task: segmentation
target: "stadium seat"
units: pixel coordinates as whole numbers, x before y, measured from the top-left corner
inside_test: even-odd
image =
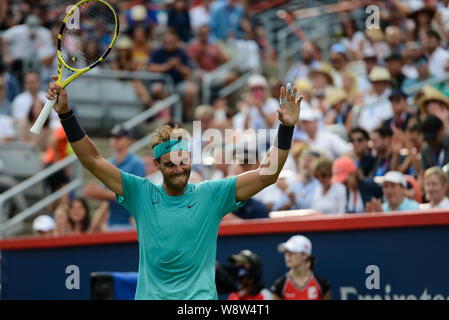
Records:
[[[21,142],[4,142],[0,144],[0,159],[3,165],[2,171],[11,177],[15,178],[19,181],[24,180],[32,176],[42,170],[42,166],[40,156],[40,152],[38,146]],[[43,195],[45,190],[44,182],[40,182],[33,187],[26,190],[25,194],[26,196],[39,197]]]
[[[69,85],[68,90],[70,99],[69,103],[75,106],[79,117],[84,127],[88,130],[100,130],[107,133],[114,125],[125,121],[142,111],[142,104],[138,97],[134,88],[130,82],[112,79],[102,79],[80,78]]]

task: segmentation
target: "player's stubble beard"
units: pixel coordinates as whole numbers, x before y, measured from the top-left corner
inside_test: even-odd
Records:
[[[163,177],[164,183],[167,187],[174,191],[179,191],[183,190],[186,186],[188,182],[190,175],[191,171],[191,170],[190,166],[188,169],[184,169],[182,173],[178,173],[168,174],[163,173]]]

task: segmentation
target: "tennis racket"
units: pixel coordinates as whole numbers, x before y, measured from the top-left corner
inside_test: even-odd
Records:
[[[68,12],[63,21],[58,37],[57,47],[58,69],[58,77],[57,82],[63,89],[71,82],[77,78],[95,67],[104,60],[111,50],[116,40],[119,30],[119,21],[116,13],[113,7],[105,1],[101,0],[82,0],[73,6]],[[30,131],[34,134],[38,135],[49,116],[57,99],[47,101],[38,118]],[[63,67],[69,75],[63,82]]]

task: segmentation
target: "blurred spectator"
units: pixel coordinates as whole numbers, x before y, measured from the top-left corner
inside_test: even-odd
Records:
[[[212,36],[217,39],[225,41],[229,38],[235,38],[239,31],[241,19],[243,18],[244,14],[243,7],[239,4],[237,0],[225,0],[221,1],[216,1],[212,4],[211,9],[211,14],[210,23]]]
[[[408,126],[408,122],[413,116],[413,114],[409,113],[410,108],[407,101],[407,95],[401,89],[397,89],[392,91],[389,97],[391,104],[393,112],[393,117],[388,119],[383,122],[382,126],[388,126],[394,131],[398,130],[405,131]]]
[[[371,71],[368,78],[372,85],[372,90],[365,96],[364,103],[369,105],[363,107],[359,114],[358,125],[369,132],[370,132],[379,126],[385,120],[391,117],[393,114],[390,101],[387,99],[391,92],[391,76],[388,70],[379,66],[375,66]]]
[[[428,60],[426,56],[421,56],[423,57],[416,58],[414,61],[414,67],[416,67],[417,74],[417,78],[409,78],[407,77],[404,81],[402,87],[405,88],[409,86],[417,84],[420,82],[432,79],[435,77],[430,73],[429,67]]]
[[[346,71],[342,73],[342,89],[346,92],[347,96],[347,100],[346,98],[348,104],[353,106],[361,104],[363,101],[363,95],[361,91],[360,87],[358,83],[358,79],[355,73],[350,71]]]
[[[139,25],[132,29],[131,33],[132,37],[132,43],[131,48],[132,56],[131,56],[135,71],[143,70],[146,66],[149,60],[152,49],[149,40],[149,30]]]
[[[424,172],[424,186],[426,197],[429,202],[420,206],[424,209],[437,208],[449,208],[449,200],[447,196],[449,188],[449,179],[447,174],[439,167],[431,167]]]
[[[16,138],[16,132],[13,119],[10,116],[6,115],[0,114],[0,144],[1,142],[14,141]]]
[[[306,135],[304,141],[309,144],[311,148],[319,150],[326,154],[330,159],[334,160],[344,154],[350,152],[350,148],[346,142],[337,135],[327,131],[327,130],[319,126],[318,122],[320,115],[317,111],[311,108],[302,108],[301,110],[299,122]]]
[[[425,170],[431,167],[437,166],[441,168],[447,163],[449,162],[449,136],[446,132],[442,122],[440,119],[434,116],[429,116],[421,123],[421,132],[424,142],[421,153],[422,169]]]
[[[418,65],[414,63],[422,56],[421,47],[417,42],[407,42],[404,50],[402,54],[402,58],[403,64],[402,69],[401,69],[406,78],[403,83],[401,87],[406,87],[406,79],[418,79],[418,73],[417,69]]]
[[[362,31],[358,31],[356,21],[352,18],[347,18],[342,21],[343,34],[344,36],[341,42],[343,44],[353,60],[357,60],[361,59],[361,55],[364,49],[365,44],[367,40],[366,41],[365,37]]]
[[[312,85],[309,80],[305,79],[299,79],[293,84],[296,86],[297,90],[297,95],[303,97],[302,106],[306,103],[308,104],[306,105],[310,105],[313,95],[313,90]],[[272,95],[274,97],[279,97],[280,90],[280,86],[276,91],[276,95],[275,96],[273,91]]]
[[[34,101],[39,100],[45,103],[46,101],[45,92],[41,88],[41,84],[40,77],[38,73],[34,71],[31,71],[26,73],[24,77],[24,81],[25,91],[19,94],[14,100],[12,104],[12,112],[13,118],[17,121],[23,120],[27,118],[29,111],[33,105]],[[53,109],[50,115],[50,128],[55,129],[59,124],[59,118],[56,112]]]
[[[250,91],[244,100],[244,110],[234,116],[233,122],[234,124],[234,128],[245,130],[250,128],[255,130],[262,129],[268,129],[275,128],[278,123],[278,117],[277,110],[280,108],[278,100],[271,97],[266,79],[262,75],[254,74],[248,80],[248,87]]]
[[[358,168],[362,171],[364,177],[372,176],[373,175],[372,171],[375,165],[376,161],[376,157],[373,156],[369,147],[369,141],[370,137],[367,131],[361,128],[355,128],[350,131],[349,135],[349,140],[352,144],[355,157],[356,164]]]
[[[342,86],[342,74],[346,71],[350,70],[349,65],[350,60],[346,51],[346,48],[340,43],[336,43],[330,47],[330,55],[329,60],[333,70],[331,71],[335,86],[341,88]]]
[[[410,28],[408,38],[411,40],[419,40],[422,34],[426,32],[429,28],[431,24],[433,18],[435,14],[435,9],[429,6],[422,6],[420,9],[416,10],[409,14],[409,18],[413,20],[413,28]]]
[[[287,182],[283,182],[286,186],[286,190],[284,190],[284,195],[275,202],[273,209],[274,210],[303,209],[310,209],[312,206],[312,201],[315,191],[320,185],[319,181],[313,176],[313,170],[316,160],[323,156],[319,152],[312,150],[307,150],[299,159],[299,167],[298,174],[295,180]]]
[[[371,62],[376,65],[378,59],[382,60],[391,52],[387,44],[384,40],[385,40],[384,32],[379,28],[367,28],[365,31],[366,43],[364,47],[363,54],[363,59],[367,62]],[[371,68],[367,67],[367,73],[369,74]],[[368,59],[368,61],[365,60]]]
[[[285,262],[289,270],[286,274],[276,280],[271,287],[274,300],[331,300],[331,286],[327,280],[317,275],[314,271],[315,258],[312,254],[312,243],[308,238],[302,235],[294,235],[287,242],[281,243],[278,247],[278,251],[284,254]]]
[[[55,222],[53,218],[51,216],[47,215],[41,215],[34,219],[32,228],[35,233],[40,236],[53,236],[56,228]]]
[[[114,155],[107,160],[112,163],[112,164],[125,172],[141,177],[145,177],[145,166],[141,158],[133,153],[129,152],[129,147],[133,144],[134,140],[133,133],[128,129],[120,125],[118,125],[111,130],[110,137],[111,135],[110,142]],[[95,183],[90,183],[83,188],[83,195],[88,199],[95,199],[109,202],[109,209],[110,215],[107,223],[110,230],[115,229],[125,229],[132,228],[133,226],[132,218],[129,212],[115,201],[115,194],[106,188]]]
[[[227,62],[228,60],[224,53],[217,44],[210,42],[209,38],[210,28],[208,25],[201,25],[196,31],[196,40],[188,46],[187,51],[190,58],[198,64],[198,66],[202,72],[198,75],[202,80],[203,72],[210,72],[215,70],[220,66]],[[237,74],[232,71],[227,70],[215,75],[212,81],[212,87],[214,88],[226,86],[237,79]]]
[[[346,213],[361,213],[365,212],[366,203],[370,202],[374,198],[382,199],[382,188],[371,179],[364,179],[362,171],[358,169],[355,162],[350,157],[341,157],[334,162],[332,168],[333,175],[332,176],[332,182],[342,183],[346,188],[346,207],[344,211]]]
[[[389,48],[390,52],[390,54],[401,54],[404,48],[404,43],[406,39],[405,36],[399,27],[393,25],[389,25],[385,30],[386,42]]]
[[[70,228],[68,220],[69,209],[68,205],[64,204],[59,204],[56,208],[54,212],[55,226],[55,235],[58,236],[66,234],[70,233],[69,232],[69,228]]]
[[[91,221],[90,212],[88,205],[85,199],[81,198],[73,198],[69,203],[69,208],[68,217],[69,227],[68,234],[75,234],[88,233]]]
[[[148,70],[151,72],[165,73],[171,77],[176,87],[176,91],[181,94],[184,108],[183,116],[184,120],[191,119],[194,100],[198,92],[197,85],[191,81],[192,70],[188,56],[183,49],[181,49],[177,35],[172,32],[168,31],[164,33],[162,48],[154,50],[151,55]]]
[[[265,288],[262,282],[263,269],[263,265],[261,260],[257,254],[249,250],[242,250],[239,254],[234,254],[228,257],[229,262],[233,263],[237,270],[237,275],[240,286],[239,291],[233,292],[228,296],[228,300],[271,300],[271,292]]]
[[[11,2],[9,1],[1,1],[0,4],[0,30],[3,31],[8,29],[14,25],[12,8],[11,7]]]
[[[38,146],[41,152],[45,152],[49,144],[51,139],[52,131],[50,128],[50,119],[48,118],[44,124],[41,131],[39,135],[32,134],[30,131],[31,127],[33,126],[44,106],[44,103],[40,100],[35,100],[32,105],[30,109],[26,118],[19,121],[19,126],[18,135],[20,141],[27,142]]]
[[[314,59],[314,55],[315,51],[314,46],[309,42],[305,42],[301,49],[301,61],[294,64],[289,70],[286,77],[286,82],[294,83],[298,80],[307,78],[310,71],[318,67],[320,63]]]
[[[385,58],[386,67],[390,74],[392,78],[392,89],[396,89],[401,88],[406,77],[403,73],[402,70],[402,57],[398,54],[393,54]]]
[[[428,56],[429,62],[429,69],[431,74],[437,77],[443,77],[447,74],[449,67],[449,51],[443,49],[440,45],[441,39],[438,33],[432,30],[428,30],[426,34],[425,40],[423,46]]]
[[[332,161],[326,158],[318,159],[314,166],[314,177],[318,180],[320,184],[316,189],[313,195],[311,208],[324,214],[340,214],[345,213],[346,205],[346,190],[345,186],[338,182],[334,182],[331,180],[332,176]]]
[[[347,101],[347,94],[344,90],[337,87],[332,87],[326,90],[324,103],[327,109],[324,118],[324,125],[339,125],[343,128],[348,132],[351,130],[352,124],[352,106]]]
[[[210,16],[211,6],[213,2],[213,0],[201,0],[199,5],[193,7],[189,10],[190,20],[191,26],[194,32],[202,26],[205,25],[209,25],[210,23]]]
[[[151,29],[158,23],[157,16],[157,12],[150,7],[145,0],[133,0],[130,8],[125,12],[126,24],[130,29],[134,28],[136,25],[140,25],[147,29]]]
[[[21,85],[17,78],[7,71],[3,61],[2,62],[0,58],[0,78],[2,78],[3,84],[5,88],[5,95],[3,98],[6,96],[7,100],[8,100],[10,104],[14,99],[21,91]],[[0,100],[0,104],[3,101],[3,100]]]
[[[404,155],[400,154],[400,149],[402,145],[399,140],[398,133],[394,134],[390,127],[383,127],[381,126],[372,132],[371,139],[373,144],[373,148],[376,154],[376,161],[373,167],[372,174],[375,176],[383,176],[387,172],[393,170],[399,170],[399,167],[405,162],[406,158]]]
[[[441,93],[440,91],[433,87],[426,86],[422,89],[423,95],[418,99],[417,104],[422,117],[426,117],[428,115],[437,117],[443,124],[445,130],[449,133],[449,98]]]
[[[308,78],[311,80],[314,90],[321,90],[324,92],[329,87],[333,86],[334,84],[334,80],[332,72],[333,72],[332,66],[325,62],[321,62],[316,68],[310,70],[308,74]]]
[[[115,48],[117,54],[114,60],[111,65],[111,70],[120,71],[138,71],[138,65],[133,58],[133,43],[129,37],[125,36],[121,36],[117,41]],[[134,89],[136,94],[142,102],[146,109],[147,108],[151,107],[153,103],[152,97],[143,83],[143,82],[137,79],[131,79],[130,81]]]
[[[383,204],[379,199],[373,199],[367,206],[367,212],[385,212],[400,211],[419,210],[419,205],[416,201],[408,199],[406,195],[407,182],[403,174],[399,172],[395,171],[391,171],[386,173],[382,180],[383,189],[383,193],[386,200]]]
[[[170,28],[178,35],[179,39],[185,43],[187,43],[190,41],[192,34],[190,17],[188,7],[187,0],[174,0],[170,5],[169,3],[167,12],[168,16],[167,26]]]
[[[10,69],[13,75],[21,81],[24,72],[30,68],[40,67],[39,61],[48,57],[49,55],[54,54],[53,48],[53,44],[50,31],[40,25],[41,23],[40,19],[34,15],[29,15],[26,19],[25,24],[16,25],[5,31],[2,35],[3,45],[2,43],[3,53],[3,59],[5,63]]]

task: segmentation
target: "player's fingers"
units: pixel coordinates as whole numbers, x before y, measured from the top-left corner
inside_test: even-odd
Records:
[[[280,97],[279,102],[282,107],[287,101],[286,98],[286,94],[285,89],[284,87],[281,87],[280,92]]]
[[[291,94],[291,101],[296,102],[297,90],[296,86],[295,86],[292,91]]]
[[[286,99],[287,97],[287,101],[291,101],[291,96],[293,91],[293,87],[292,87],[291,83],[287,83],[286,88],[287,95]]]

